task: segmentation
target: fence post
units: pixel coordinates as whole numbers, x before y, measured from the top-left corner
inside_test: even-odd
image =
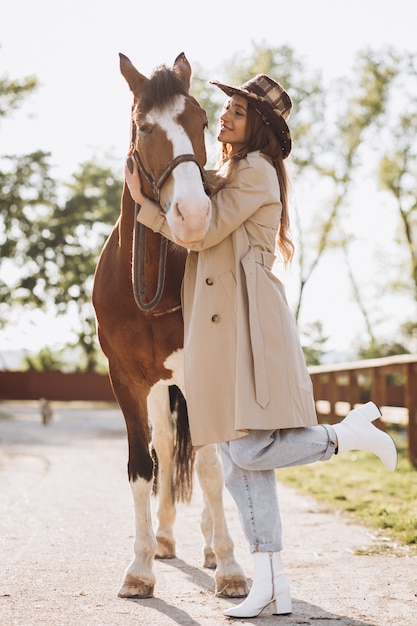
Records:
[[[339,398],[339,391],[337,382],[338,376],[338,372],[331,371],[333,372],[329,372],[329,384],[328,395],[330,406],[330,410],[328,419],[330,424],[334,424],[340,421],[337,415],[336,410],[336,404]]]
[[[355,370],[351,370],[349,373],[349,387],[350,407],[351,411],[356,404],[360,403],[360,387],[358,381],[358,372]]]
[[[385,406],[387,401],[386,384],[386,380],[387,376],[385,371],[383,367],[375,367],[371,369],[372,381],[372,389],[371,387],[372,399],[378,406]]]
[[[417,468],[417,396],[416,392],[417,388],[417,368],[416,363],[408,363],[405,386],[405,404],[408,409],[408,452],[410,463]]]

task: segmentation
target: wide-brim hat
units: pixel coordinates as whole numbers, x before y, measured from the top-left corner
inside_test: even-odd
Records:
[[[285,89],[277,82],[265,74],[259,74],[242,85],[238,87],[231,86],[215,81],[210,81],[210,83],[218,87],[229,96],[236,94],[245,97],[251,105],[262,117],[265,123],[270,126],[278,138],[282,148],[282,155],[284,159],[290,154],[292,146],[291,134],[288,126],[286,122],[292,110],[292,101]]]

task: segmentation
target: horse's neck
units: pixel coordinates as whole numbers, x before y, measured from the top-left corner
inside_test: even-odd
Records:
[[[135,220],[136,209],[135,204],[126,187],[123,193],[122,200],[121,213],[119,219],[118,230],[119,248],[122,252],[122,256],[125,262],[131,265],[134,233],[135,228],[138,228],[139,224]],[[146,240],[147,258],[159,258],[161,236],[147,228]]]
[[[139,262],[132,258],[133,250],[133,234],[135,226],[135,204],[126,188],[123,193],[121,211],[118,226],[118,248],[123,276],[131,276],[132,268],[132,262]],[[168,309],[179,306],[181,285],[187,253],[185,249],[173,247],[170,243],[168,246],[165,273],[165,285],[159,309]],[[146,251],[145,258],[147,286],[151,297],[155,294],[158,281],[159,261],[161,250],[161,236],[146,228]]]

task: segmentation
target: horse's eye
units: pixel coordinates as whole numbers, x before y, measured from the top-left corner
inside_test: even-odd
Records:
[[[139,126],[139,130],[141,134],[149,135],[152,131],[152,126],[151,126],[148,124],[143,124]]]

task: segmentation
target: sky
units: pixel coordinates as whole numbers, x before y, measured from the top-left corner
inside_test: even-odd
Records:
[[[97,154],[110,154],[121,167],[128,146],[131,97],[128,87],[119,71],[119,51],[128,56],[140,72],[147,75],[160,63],[171,64],[180,52],[184,52],[191,64],[202,66],[211,79],[223,79],[222,67],[233,55],[250,51],[252,44],[264,42],[272,47],[291,46],[310,68],[321,71],[326,79],[343,76],[351,71],[356,53],[367,47],[379,49],[386,45],[395,46],[398,50],[417,52],[415,29],[417,22],[417,4],[415,0],[398,0],[394,3],[381,0],[293,0],[286,2],[267,0],[229,2],[214,0],[202,3],[195,0],[156,0],[145,2],[141,0],[19,0],[3,0],[0,24],[0,76],[16,79],[35,74],[41,86],[12,117],[0,121],[0,154],[21,154],[40,149],[51,152],[52,171],[58,180],[67,180],[80,164]],[[40,319],[35,323],[0,336],[0,350],[50,344],[62,337],[62,328],[58,323],[55,337],[50,324],[45,335]],[[343,338],[343,330],[333,311],[328,321],[331,334]],[[344,337],[349,343],[349,332]]]

